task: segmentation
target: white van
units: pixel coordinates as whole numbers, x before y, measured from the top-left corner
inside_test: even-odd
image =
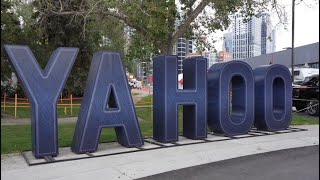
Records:
[[[319,69],[313,68],[295,68],[294,71],[294,82],[297,83],[301,82],[305,80],[305,78],[309,77],[313,75],[319,75]],[[290,69],[289,68],[291,74],[291,67]]]

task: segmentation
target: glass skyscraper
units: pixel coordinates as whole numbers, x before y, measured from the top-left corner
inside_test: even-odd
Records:
[[[262,54],[266,54],[274,52],[274,31],[272,31],[272,26],[270,20],[270,15],[267,13],[263,13],[257,17],[253,16],[250,20],[245,21],[245,19],[241,14],[236,14],[231,16],[231,32],[224,34],[224,42],[223,49],[232,53],[233,60],[236,60],[248,58],[255,56],[258,56]]]
[[[185,38],[179,38],[174,48],[174,55],[175,53],[178,57],[178,74],[181,74],[183,69],[183,60],[185,59],[186,55],[193,53],[193,41]]]

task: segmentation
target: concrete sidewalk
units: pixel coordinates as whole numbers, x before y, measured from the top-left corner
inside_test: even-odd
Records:
[[[1,178],[14,180],[25,179],[77,179],[92,179],[96,180],[103,179],[135,179],[170,171],[193,166],[210,163],[233,158],[285,149],[310,146],[315,145],[319,145],[319,125],[314,125],[310,126],[294,126],[308,129],[308,131],[262,136],[224,141],[183,146],[146,151],[117,155],[79,160],[32,166],[28,166],[22,156],[15,154],[1,156]]]

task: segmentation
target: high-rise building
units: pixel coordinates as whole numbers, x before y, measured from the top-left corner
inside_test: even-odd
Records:
[[[232,52],[232,32],[227,32],[229,33],[225,33],[223,36],[223,46],[222,50],[223,50],[227,51]]]
[[[194,52],[194,45],[193,47],[194,42],[193,40],[182,37],[180,37],[175,44],[173,48],[173,54],[178,56],[178,74],[181,74],[183,70],[183,61],[186,57],[186,55],[187,55]],[[182,22],[181,21],[177,19],[175,22],[175,29],[176,29],[180,26]]]
[[[136,65],[137,67],[136,72],[137,72],[136,76],[137,80],[140,80],[141,81],[145,79],[146,77],[146,71],[147,63],[145,62],[137,62]]]
[[[208,69],[214,64],[218,62],[218,60],[217,53],[209,52],[208,52],[204,54],[204,57],[207,58],[208,62],[207,67]]]
[[[272,53],[275,52],[276,52],[276,31],[274,30],[272,30],[271,43],[272,41]]]
[[[217,61],[220,62],[224,62],[232,60],[232,53],[228,51],[224,50],[223,51],[219,51],[217,57]]]
[[[218,60],[217,53],[211,52],[203,52],[201,53],[191,53],[185,56],[187,57],[185,57],[186,59],[189,58],[194,57],[201,56],[207,59],[207,67],[208,69],[214,64],[218,62]]]
[[[245,20],[243,16],[239,14],[234,14],[236,15],[232,15],[232,48],[233,60],[237,60],[255,56],[261,55],[261,19],[256,17],[252,17],[248,22],[244,22],[244,19]]]
[[[185,38],[179,38],[175,46],[174,47],[174,54],[178,56],[178,74],[181,74],[183,69],[183,61],[187,55],[193,52],[193,41]]]
[[[246,20],[243,16],[239,14],[231,15],[231,32],[225,33],[223,39],[224,39],[223,46],[223,50],[228,51],[232,53],[232,59],[235,60],[243,59],[261,55],[262,54],[266,54],[274,52],[275,48],[275,39],[274,35],[275,33],[272,29],[272,25],[270,21],[270,15],[266,13],[262,13],[261,15],[256,17],[254,15],[250,20]]]
[[[273,52],[272,48],[273,42],[273,36],[271,23],[270,16],[268,13],[262,13],[261,16],[262,23],[261,26],[261,54],[268,54]]]

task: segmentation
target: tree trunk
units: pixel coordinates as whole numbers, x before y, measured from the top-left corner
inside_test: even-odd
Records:
[[[166,41],[166,43],[161,45],[160,48],[161,54],[163,54],[172,55],[173,53],[173,49],[174,41],[172,37],[173,36],[169,36]]]

